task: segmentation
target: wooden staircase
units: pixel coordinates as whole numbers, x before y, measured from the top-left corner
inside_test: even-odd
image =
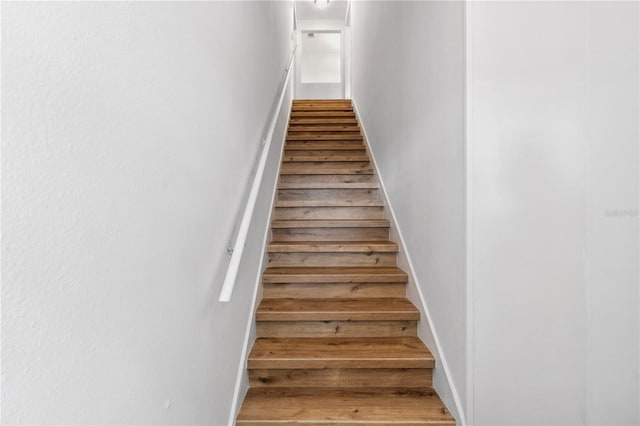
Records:
[[[263,274],[263,298],[256,311],[257,338],[248,358],[250,387],[236,420],[237,425],[415,425],[456,424],[454,420],[432,388],[432,371],[436,360],[417,336],[418,309],[405,297],[407,274],[397,267],[398,246],[389,240],[389,221],[383,218],[383,204],[378,195],[378,184],[350,100],[295,100],[292,107],[272,225],[272,239],[267,248],[270,264]]]

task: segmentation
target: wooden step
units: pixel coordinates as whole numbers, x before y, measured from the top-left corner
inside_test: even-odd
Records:
[[[236,420],[237,425],[259,425],[276,424],[287,425],[302,424],[306,426],[353,425],[407,426],[426,425],[456,425],[455,421],[433,389],[429,388],[373,388],[361,389],[329,388],[253,388],[249,390]]]
[[[316,151],[309,151],[314,153],[312,154],[307,154],[306,151],[294,151],[286,150],[283,156],[283,162],[322,162],[326,161],[337,162],[366,162],[370,161],[370,157],[364,150],[360,151],[344,151],[343,153],[337,152],[328,152],[324,153]]]
[[[286,189],[378,189],[379,185],[374,182],[324,182],[317,180],[312,181],[290,182],[280,182],[278,186],[279,190]]]
[[[407,273],[396,267],[268,267],[263,273],[262,277],[263,283],[336,283],[345,282],[349,283],[398,282],[406,283],[408,278]]]
[[[351,111],[292,111],[290,117],[293,118],[344,118],[355,119],[355,113]]]
[[[334,369],[326,370],[304,369],[267,369],[261,370],[255,369],[249,371],[249,385],[257,387],[337,387],[346,388],[379,387],[383,384],[387,387],[422,388],[432,386],[432,369]]]
[[[372,165],[368,162],[283,162],[280,171],[281,175],[305,175],[352,175],[357,174],[372,175],[374,172]]]
[[[334,205],[339,206],[348,204],[340,204],[339,202],[375,201],[378,203],[372,203],[367,205],[381,206],[382,201],[377,199],[378,194],[376,189],[278,189],[276,194],[278,201],[309,201],[320,202],[325,201],[330,203],[335,201],[339,204],[326,204],[327,206]],[[325,205],[323,204],[312,204],[309,205]]]
[[[360,128],[356,125],[334,124],[319,124],[321,125],[305,126],[289,126],[288,132],[339,132],[360,132]]]
[[[394,320],[419,320],[420,314],[416,307],[406,298],[370,299],[333,299],[329,300],[319,299],[300,299],[285,298],[281,299],[264,299],[257,308],[256,315],[256,321],[359,321]]]
[[[368,253],[377,252],[398,253],[398,245],[390,241],[363,241],[341,242],[333,242],[329,241],[321,242],[316,242],[306,241],[304,242],[272,242],[268,244],[267,249],[268,254],[269,253],[314,252],[312,253],[323,252],[328,253],[351,252],[359,252]]]
[[[333,266],[337,267],[358,266],[367,266],[376,267],[397,266],[397,246],[376,243],[366,244],[355,242],[315,242],[308,242],[272,243],[268,248],[268,266],[276,267],[315,266]],[[382,250],[374,250],[376,246]]]
[[[292,100],[293,105],[294,104],[309,103],[347,103],[351,104],[353,100],[345,98],[322,99],[311,99],[297,98]]]
[[[269,255],[268,260],[268,266],[273,267],[387,267],[396,266],[397,262],[397,258],[395,254],[387,253],[274,253]]]
[[[402,282],[397,282],[393,283],[267,283],[263,284],[263,298],[281,298],[285,297],[304,298],[316,298],[323,297],[327,299],[334,298],[369,298],[404,297],[406,293],[406,284]]]
[[[287,142],[292,141],[358,141],[363,141],[362,135],[358,133],[344,133],[340,134],[305,134],[299,135],[297,134],[287,135],[286,140]]]
[[[320,126],[329,125],[349,125],[353,126],[359,124],[355,118],[318,118],[308,117],[306,118],[291,118],[289,123],[290,129],[292,126],[303,125],[322,125]]]
[[[344,219],[348,220],[353,219],[383,219],[384,215],[383,211],[383,207],[356,207],[352,206],[346,207],[329,207],[324,206],[320,207],[276,207],[274,210],[273,220],[327,220]]]
[[[310,338],[333,337],[394,337],[417,336],[417,321],[411,320],[400,321],[396,320],[354,321],[259,321],[256,325],[257,337],[282,338]]]
[[[371,175],[281,175],[279,182],[279,189],[345,189],[351,187],[354,189],[378,188],[378,185]]]
[[[344,111],[353,112],[353,108],[351,105],[343,104],[297,104],[292,107],[292,112],[313,111],[328,111],[333,112]]]
[[[337,368],[433,368],[436,360],[423,343],[416,337],[405,337],[375,338],[260,338],[256,340],[248,358],[248,369],[255,369],[314,369]]]
[[[387,219],[382,219],[380,220],[276,220],[272,221],[272,228],[276,229],[281,228],[382,228],[388,228],[391,222]]]
[[[275,202],[275,207],[348,207],[380,207],[384,206],[384,202],[380,200],[281,200]]]
[[[348,219],[340,220],[318,220],[272,220],[272,241],[387,241],[389,238],[389,221],[385,219],[374,219],[352,220]]]
[[[308,131],[304,132],[289,131],[287,134],[287,140],[295,140],[296,137],[299,137],[299,140],[326,140],[320,136],[335,136],[337,140],[359,140],[362,136],[359,131],[352,131],[348,132],[344,131]]]
[[[287,152],[296,150],[299,151],[309,150],[313,151],[326,150],[360,150],[366,148],[362,141],[291,141],[286,143],[284,147]]]

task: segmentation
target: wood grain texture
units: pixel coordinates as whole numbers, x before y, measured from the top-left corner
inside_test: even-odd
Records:
[[[329,202],[338,201],[347,201],[366,200],[379,201],[377,190],[373,189],[351,189],[278,189],[276,193],[278,201],[299,200],[321,200]]]
[[[311,267],[307,268],[299,267],[268,267],[263,274],[263,283],[280,283],[294,282],[298,283],[311,282],[321,283],[338,282],[401,282],[406,283],[408,278],[407,273],[396,267]]]
[[[415,306],[405,298],[371,299],[334,299],[330,300],[320,299],[301,299],[283,298],[281,299],[264,299],[257,308],[256,315],[256,321],[370,321],[393,320],[418,320],[421,315]]]
[[[237,418],[237,425],[287,425],[302,424],[312,426],[345,425],[383,425],[392,426],[441,425],[456,425],[455,421],[432,388],[373,388],[361,389],[323,388],[251,388],[247,394],[245,402]]]
[[[318,125],[297,125],[289,126],[288,129],[289,132],[353,132],[359,133],[361,128],[356,124],[320,124]]]
[[[329,153],[325,154],[314,151],[313,155],[304,154],[305,151],[286,151],[283,157],[283,162],[317,162],[321,161],[344,162],[365,162],[369,161],[369,156],[365,152],[357,153],[353,153],[353,151],[344,151],[344,154]]]
[[[268,256],[268,267],[296,267],[300,266],[309,267],[350,267],[354,266],[363,267],[386,267],[395,266],[397,262],[396,254],[392,253],[343,253],[270,253]]]
[[[289,189],[302,188],[325,188],[325,186],[317,186],[320,185],[326,185],[327,189],[341,189],[340,185],[335,187],[331,185],[367,184],[377,188],[378,184],[371,175],[285,175],[281,175],[278,184],[284,188],[286,185],[292,187]]]
[[[322,252],[329,253],[342,252],[362,252],[366,253],[379,252],[398,253],[398,245],[390,241],[364,241],[342,242],[334,242],[329,241],[325,242],[272,242],[267,245],[267,253],[315,252]]]
[[[285,144],[285,150],[289,151],[292,150],[357,150],[364,149],[364,144],[360,141],[350,141],[290,141]]]
[[[279,228],[358,228],[390,228],[390,221],[387,219],[381,219],[379,220],[276,220],[272,221],[272,228],[276,229]]]
[[[289,369],[308,368],[313,369],[336,368],[433,368],[436,360],[423,343],[417,337],[394,337],[390,338],[376,337],[374,338],[260,338],[256,340],[248,358],[248,369]]]
[[[259,387],[341,387],[345,388],[380,387],[382,383],[387,387],[432,387],[432,369],[332,369],[328,370],[300,369],[288,369],[260,370],[249,370],[249,385]]]
[[[283,175],[289,174],[300,175],[308,174],[309,175],[346,175],[359,174],[372,175],[374,172],[372,165],[368,162],[283,162],[280,172]]]
[[[288,135],[287,134],[286,141],[333,141],[337,140],[348,141],[361,141],[364,139],[360,133],[355,133],[351,134],[347,133],[341,133],[339,134],[312,134],[300,135],[296,134]]]
[[[383,207],[356,207],[352,206],[346,207],[329,207],[325,206],[317,207],[276,207],[274,211],[273,219],[278,220],[291,220],[300,219],[317,220],[340,219],[383,219]]]
[[[404,297],[406,292],[406,284],[401,282],[393,283],[384,283],[379,283],[267,283],[263,284],[263,298],[280,298],[284,297],[305,298],[315,298],[322,297],[326,299],[335,298],[375,298],[398,297]]]
[[[400,337],[417,335],[417,321],[407,320],[377,320],[373,321],[259,321],[256,325],[257,337],[298,338],[343,337]]]
[[[304,425],[308,426],[365,425],[453,425],[455,421],[432,388],[434,357],[416,335],[420,312],[406,297],[407,273],[397,267],[398,245],[389,240],[390,222],[384,218],[384,202],[378,199],[378,183],[350,99],[334,100],[294,100],[286,137],[271,226],[271,241],[267,248],[267,266],[262,275],[262,297],[255,311],[256,338],[247,360],[250,387],[236,420],[237,425]]]

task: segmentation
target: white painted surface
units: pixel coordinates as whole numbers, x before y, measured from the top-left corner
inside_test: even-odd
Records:
[[[290,50],[291,3],[252,2],[3,3],[2,8],[3,149],[2,424],[226,424],[252,298],[270,200],[258,199],[261,221],[253,222],[233,302],[220,305],[217,300],[226,266],[225,247],[240,208],[253,163]]]
[[[389,198],[399,229],[404,238],[406,252],[399,257],[406,269],[411,263],[415,272],[415,282],[410,283],[409,296],[424,311],[419,333],[439,358],[434,378],[436,388],[447,405],[453,412],[457,412],[456,395],[460,396],[459,403],[464,404],[466,373],[465,321],[464,160],[464,7],[460,2],[353,2],[351,7],[352,71],[351,90]],[[429,325],[439,341],[439,348],[434,347]],[[451,372],[450,383],[444,373],[444,363]],[[430,314],[432,324],[427,324],[426,311]],[[420,292],[424,296],[425,306],[421,306]]]
[[[302,34],[300,47],[302,51],[301,58],[301,83],[341,83],[342,79],[342,44],[340,32],[303,32]]]
[[[272,142],[267,157],[264,174],[256,204],[255,221],[262,229],[262,238],[257,240],[259,232],[254,233],[254,239],[248,243],[252,249],[260,251],[259,260],[260,269],[252,268],[256,273],[253,279],[253,292],[251,306],[249,310],[250,318],[246,325],[243,349],[239,358],[234,395],[229,415],[229,426],[233,426],[245,395],[249,387],[247,364],[248,354],[256,338],[256,331],[255,310],[262,297],[262,271],[267,267],[268,259],[266,252],[266,245],[270,239],[271,233],[271,219],[273,215],[277,188],[277,183],[284,153],[283,147],[285,142],[286,132],[290,116],[293,93],[293,80],[290,75],[284,89],[282,106],[278,112],[275,125]],[[250,259],[258,258],[258,253],[250,255]]]
[[[333,99],[345,97],[345,82],[349,80],[349,67],[345,66],[347,64],[350,53],[350,46],[346,43],[345,32],[345,23],[344,19],[334,19],[327,18],[323,19],[302,19],[298,21],[297,43],[300,48],[297,50],[296,61],[296,74],[295,97],[299,99]],[[317,32],[325,31],[340,32],[340,83],[335,83],[322,82],[308,83],[303,81],[302,66],[304,51],[303,41],[308,31]],[[327,66],[315,64],[316,71]],[[323,58],[315,58],[320,61]],[[326,75],[326,72],[320,73]]]
[[[638,126],[639,26],[637,2],[471,2],[470,7],[469,86],[472,201],[472,282],[474,298],[474,419],[476,425],[547,425],[554,424],[631,425],[640,422],[638,410]]]

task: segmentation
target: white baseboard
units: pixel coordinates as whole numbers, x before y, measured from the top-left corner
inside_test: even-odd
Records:
[[[457,419],[458,424],[466,426],[467,424],[460,398],[453,381],[447,361],[443,354],[437,333],[433,326],[432,318],[418,280],[401,231],[398,223],[373,151],[366,133],[366,129],[359,112],[356,101],[352,99],[354,110],[362,131],[365,144],[372,160],[380,186],[385,204],[385,213],[391,224],[391,239],[399,243],[398,266],[408,271],[409,279],[407,290],[407,297],[417,306],[421,313],[421,317],[424,321],[419,321],[418,332],[419,336],[427,345],[436,359],[436,368],[434,372],[434,386],[445,403],[448,401],[453,402],[454,407],[447,406]],[[436,383],[436,379],[441,370],[444,374],[446,380]],[[437,385],[444,383],[445,388]]]

